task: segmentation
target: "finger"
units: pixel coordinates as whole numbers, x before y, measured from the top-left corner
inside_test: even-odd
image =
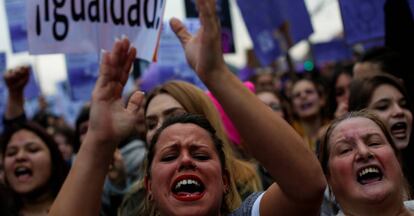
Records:
[[[218,25],[218,19],[215,10],[216,5],[215,1],[198,0],[197,2],[199,9],[199,17],[201,25],[202,26],[207,30],[209,31],[216,30],[216,29]]]
[[[129,77],[129,73],[131,69],[133,63],[136,57],[136,54],[137,52],[135,47],[130,47],[130,50],[126,59],[126,63],[124,64],[124,68],[122,74],[121,81],[122,85],[125,85]]]
[[[182,45],[185,45],[192,37],[192,35],[188,32],[186,28],[181,21],[175,18],[173,18],[170,20],[170,24],[171,28],[179,39]]]
[[[137,91],[133,93],[133,94],[130,98],[127,105],[127,110],[132,113],[136,114],[139,110],[143,101],[144,97],[144,93],[140,91]]]
[[[109,65],[113,66],[111,67],[116,67],[123,63],[122,62],[122,61],[125,57],[125,43],[129,43],[123,39],[121,40],[117,38],[115,41],[115,43],[111,52],[110,51]]]

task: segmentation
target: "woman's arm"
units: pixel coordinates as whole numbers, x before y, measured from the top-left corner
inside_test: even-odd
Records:
[[[246,141],[248,150],[269,172],[277,183],[271,186],[266,192],[261,203],[261,214],[266,215],[276,215],[282,213],[286,215],[314,215],[318,214],[326,183],[322,170],[316,157],[306,146],[301,138],[291,127],[287,122],[272,112],[229,71],[224,62],[220,42],[220,29],[216,13],[214,0],[197,0],[201,23],[201,27],[195,36],[190,35],[181,22],[176,19],[171,20],[172,28],[179,38],[185,50],[187,59],[200,78],[214,95],[229,115],[242,137]]]
[[[18,68],[11,69],[6,72],[3,77],[7,87],[8,93],[7,103],[6,108],[4,115],[5,120],[11,120],[21,116],[25,114],[24,109],[24,89],[29,79],[30,73],[30,69],[28,66],[16,67]]]
[[[116,42],[111,52],[103,54],[103,58],[100,67],[100,73],[92,95],[92,99],[88,132],[79,152],[76,160],[64,184],[50,210],[50,215],[99,215],[101,197],[104,180],[106,175],[117,144],[133,130],[140,104],[143,98],[142,94],[137,92],[131,97],[126,108],[124,107],[121,94],[125,84],[128,78],[129,70],[136,54],[135,48],[131,48],[128,39],[123,39]]]

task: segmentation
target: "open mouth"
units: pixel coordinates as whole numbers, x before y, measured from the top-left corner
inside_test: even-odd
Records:
[[[405,139],[407,135],[407,129],[408,127],[406,123],[404,122],[399,122],[397,123],[392,125],[391,128],[391,132],[393,136],[399,139]]]
[[[185,201],[194,201],[202,198],[203,194],[204,196],[205,187],[203,183],[197,176],[191,175],[184,175],[186,176],[181,176],[175,180],[175,181],[172,187],[172,191],[174,195],[178,200]]]
[[[16,168],[14,173],[17,178],[18,179],[22,181],[24,181],[28,179],[33,176],[32,170],[26,167],[18,167]]]
[[[313,105],[313,103],[309,102],[308,103],[304,103],[299,107],[303,110],[306,110],[312,107]]]
[[[360,184],[364,185],[380,181],[383,179],[383,174],[380,168],[375,166],[371,166],[360,169],[357,173],[357,180]]]

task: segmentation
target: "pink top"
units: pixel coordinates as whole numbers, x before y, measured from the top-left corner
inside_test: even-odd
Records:
[[[207,94],[210,98],[216,107],[220,115],[221,119],[222,122],[225,128],[227,135],[232,142],[236,145],[240,145],[240,136],[238,132],[234,126],[232,122],[219,103],[216,99],[211,93],[212,92],[207,92]],[[244,85],[250,90],[254,93],[255,91],[255,87],[253,83],[249,81],[245,82],[244,81]]]

